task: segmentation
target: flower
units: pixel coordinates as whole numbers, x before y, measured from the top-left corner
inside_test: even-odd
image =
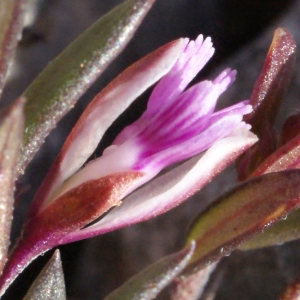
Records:
[[[141,62],[122,74],[116,79],[117,84],[113,83],[95,98],[74,128],[53,167],[37,195],[29,215],[30,223],[37,224],[56,211],[51,223],[55,223],[55,219],[62,207],[68,206],[69,224],[64,225],[73,229],[64,231],[64,237],[60,236],[60,244],[94,235],[150,218],[174,207],[208,182],[240,153],[256,141],[256,137],[249,132],[250,126],[243,122],[243,116],[253,110],[246,100],[225,109],[214,112],[218,98],[234,81],[237,72],[229,69],[225,70],[213,80],[205,80],[187,89],[189,83],[205,65],[215,52],[210,38],[204,39],[201,34],[196,40],[182,39],[166,46],[157,52],[145,58],[146,62]],[[79,159],[81,165],[94,150],[99,140],[97,135],[99,122],[107,119],[105,106],[112,97],[121,96],[122,92],[139,88],[132,81],[132,77],[139,83],[144,81],[143,76],[139,77],[146,67],[149,73],[155,69],[163,70],[164,75],[154,89],[149,99],[147,109],[138,120],[121,131],[111,146],[105,149],[102,156],[91,161],[82,168],[75,162]],[[177,195],[170,198],[164,195],[165,200],[155,204],[155,197],[148,202],[144,194],[144,199],[122,202],[125,197],[155,177],[166,167],[193,157],[200,153],[201,159],[197,158],[194,168],[198,170],[196,175],[192,167],[186,169],[185,164],[172,170],[170,178],[182,169],[186,174],[183,178],[192,170],[193,176],[183,189],[177,189]],[[113,210],[101,220],[92,226],[82,229],[114,206],[118,206],[122,203],[121,207]],[[220,148],[214,147],[204,155],[202,153],[216,144],[222,144],[222,154],[210,156],[215,151],[220,153]],[[205,164],[208,157],[210,160],[209,164],[199,172],[199,165]],[[88,203],[95,208],[84,212],[84,206]],[[151,182],[149,186],[153,188],[150,195],[158,188]],[[79,220],[76,212],[79,208],[83,217]],[[159,182],[169,174],[158,177],[154,180]],[[101,226],[109,220],[115,225]],[[61,217],[66,217],[67,212],[63,211]],[[164,193],[172,195],[170,189]],[[147,87],[153,83],[147,81]],[[72,167],[74,159],[76,168]],[[129,89],[126,82],[130,82]],[[162,186],[169,186],[166,182]],[[75,207],[73,212],[70,206]],[[113,108],[120,103],[121,99]]]
[[[105,150],[102,156],[89,163],[59,188],[52,198],[56,198],[85,182],[118,172],[132,170],[139,171],[144,174],[137,183],[133,186],[132,190],[156,176],[161,170],[170,165],[189,158],[208,149],[218,140],[230,135],[236,127],[251,129],[242,120],[244,114],[252,112],[252,107],[245,101],[233,106],[217,112],[214,111],[218,97],[231,85],[235,78],[236,72],[229,69],[224,70],[214,81],[205,80],[184,91],[190,82],[203,67],[211,57],[214,51],[209,37],[204,42],[201,34],[195,41],[183,40],[184,45],[182,53],[172,68],[160,81],[151,94],[146,111],[138,120],[123,130],[116,138],[112,145]]]
[[[229,69],[224,71],[212,81],[206,80],[186,89],[191,81],[213,55],[214,49],[209,38],[205,39],[201,35],[194,41],[179,39],[160,48],[136,63],[122,73],[91,102],[72,131],[32,203],[22,238],[8,261],[1,280],[3,285],[9,284],[35,257],[57,245],[67,243],[96,235],[151,218],[168,210],[181,203],[206,184],[237,157],[257,141],[256,136],[249,131],[250,127],[242,121],[244,115],[252,112],[252,107],[245,101],[219,111],[214,112],[218,97],[231,85],[235,78],[236,72]],[[152,92],[145,112],[137,121],[123,130],[116,138],[112,145],[105,150],[102,156],[82,166],[95,149],[105,131],[119,114],[128,107],[133,100],[161,77],[162,78]],[[185,161],[161,175],[158,173],[169,165]],[[112,208],[107,215],[91,226],[86,226]]]
[[[146,111],[138,120],[124,129],[116,138],[111,146],[106,149],[101,157],[91,162],[74,176],[61,190],[62,194],[86,181],[115,172],[129,169],[142,172],[143,176],[126,195],[154,177],[163,169],[170,165],[190,158],[198,154],[198,156],[167,173],[158,177],[154,180],[133,193],[98,222],[77,232],[72,232],[64,239],[63,244],[101,234],[126,226],[149,219],[167,211],[182,202],[207,183],[240,154],[258,140],[249,130],[251,126],[243,122],[243,115],[250,113],[253,109],[246,100],[230,107],[214,112],[218,97],[235,81],[236,71],[226,69],[212,81],[205,80],[185,90],[189,83],[212,56],[214,50],[209,37],[204,42],[201,34],[196,41],[184,41],[185,47],[182,54],[171,69],[158,83],[151,94]]]

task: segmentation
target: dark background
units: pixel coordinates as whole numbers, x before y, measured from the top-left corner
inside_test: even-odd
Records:
[[[16,224],[12,234],[15,239],[19,224],[23,218],[28,204],[71,128],[86,105],[102,88],[124,68],[144,55],[173,39],[184,36],[194,38],[200,33],[212,37],[216,51],[216,55],[196,80],[206,76],[211,77],[225,67],[238,68],[238,78],[236,83],[221,100],[221,105],[225,105],[248,98],[261,67],[275,28],[281,26],[288,28],[300,43],[300,1],[283,0],[158,0],[152,9],[128,47],[81,99],[78,104],[61,122],[48,138],[44,146],[19,182],[19,187],[30,190],[23,194],[23,200],[16,210],[15,219]],[[87,299],[101,299],[135,273],[163,256],[179,249],[183,243],[187,227],[200,209],[231,186],[234,181],[234,171],[230,168],[224,175],[218,176],[214,182],[180,207],[153,220],[88,240],[60,247],[65,275],[68,299],[72,300]],[[3,95],[4,101],[10,101],[19,96],[41,70],[75,38],[98,18],[121,1],[87,0],[41,0],[33,23],[28,25],[24,32],[16,57],[16,62]],[[246,252],[236,252],[222,261],[213,277],[215,284],[215,300],[254,299],[274,299],[295,276],[300,270],[299,242],[295,241],[281,246]],[[21,299],[37,273],[49,258],[52,252],[40,258],[20,277],[4,299]],[[297,68],[287,98],[288,100],[281,111],[278,123],[280,125],[287,116],[300,110],[300,68]],[[100,153],[122,126],[136,118],[145,106],[146,97],[143,98],[113,126],[107,134],[98,151]],[[168,299],[165,293],[160,299]]]

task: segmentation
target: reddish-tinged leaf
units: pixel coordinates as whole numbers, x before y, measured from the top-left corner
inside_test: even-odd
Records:
[[[104,300],[148,300],[155,299],[158,294],[184,269],[191,257],[194,251],[195,247],[194,241],[182,250],[178,252],[168,256],[148,267],[133,277],[123,285],[116,290],[105,298]]]
[[[287,216],[286,220],[279,221],[273,226],[262,233],[252,238],[240,247],[240,249],[245,250],[264,247],[279,244],[296,239],[300,237],[300,210],[296,210]],[[265,160],[259,166],[250,176],[250,179],[263,174],[296,168],[300,168],[300,134],[299,134],[287,142]]]
[[[18,159],[22,139],[23,125],[23,111],[24,99],[18,99],[11,107],[0,112],[0,188],[0,212],[1,216],[0,221],[0,271],[1,273],[7,258],[7,254],[9,243],[11,223],[12,219],[13,203],[14,185],[16,177],[16,166]]]
[[[40,273],[30,288],[23,300],[35,300],[39,299],[44,300],[66,300],[66,295],[64,277],[59,250],[57,249],[52,257]]]
[[[0,294],[2,295],[18,274],[33,260],[39,255],[60,244],[62,239],[70,233],[80,229],[100,216],[112,207],[120,204],[122,199],[128,194],[135,182],[141,178],[143,174],[139,172],[129,171],[106,176],[96,180],[90,180],[75,188],[67,192],[45,208],[33,218],[28,220],[21,239],[10,256],[0,279]]]
[[[262,233],[252,238],[240,247],[240,249],[245,250],[264,247],[283,243],[300,238],[300,210],[296,210],[287,216],[286,220],[280,221]],[[258,167],[250,176],[250,179],[260,175],[285,170],[292,169],[300,167],[300,134],[293,137],[292,131],[289,135],[286,135],[287,141],[271,155],[261,163]],[[291,120],[293,124],[293,119],[291,119]]]
[[[291,34],[285,29],[280,28],[276,30],[262,70],[256,82],[251,96],[250,103],[253,107],[253,112],[245,116],[243,120],[252,125],[252,131],[260,138],[260,142],[252,149],[243,154],[236,164],[239,179],[244,180],[257,168],[259,164],[273,152],[277,143],[277,138],[272,129],[284,96],[289,85],[294,68],[296,56],[296,44]],[[272,145],[267,149],[266,145]]]
[[[295,168],[299,168],[300,164],[300,134],[278,149],[271,155],[260,164],[257,168],[250,176],[250,178],[264,174],[274,172]]]
[[[300,115],[299,113],[289,117],[285,122],[282,128],[279,142],[279,146],[281,146],[287,143],[288,142],[300,133]]]
[[[228,254],[234,250],[238,245],[247,240],[257,233],[261,232],[273,223],[286,216],[287,213],[300,206],[300,170],[291,170],[260,176],[239,185],[220,198],[215,204],[199,216],[192,227],[187,240],[196,240],[196,249],[187,269],[187,272],[198,270]]]
[[[0,96],[2,91],[10,64],[14,54],[17,44],[22,32],[23,27],[24,11],[27,4],[27,0],[1,0],[0,3]]]
[[[100,216],[113,206],[117,206],[127,193],[135,181],[139,180],[144,175],[136,171],[128,171],[113,174],[94,180],[87,181],[79,186],[70,190],[59,197],[55,201],[45,208],[38,214],[34,218],[30,220],[24,235],[26,239],[26,232],[31,236],[38,233],[39,238],[33,237],[36,241],[40,239],[45,239],[46,233],[51,234],[51,240],[54,233],[63,236],[69,232],[80,229]]]
[[[25,131],[21,158],[19,164],[19,169],[21,173],[41,146],[49,132],[56,126],[58,121],[71,109],[82,94],[86,91],[105,69],[109,64],[126,46],[155,0],[128,0],[115,8],[110,12],[101,18],[70,45],[53,61],[52,61],[27,89],[24,94],[27,100],[25,108]]]
[[[293,74],[296,56],[296,44],[291,34],[286,29],[278,28],[275,33],[261,73],[254,87],[250,102],[253,106],[253,112],[245,117],[246,122],[252,124],[252,131],[260,137],[263,135],[266,124],[273,125],[282,101],[289,85],[292,74]]]

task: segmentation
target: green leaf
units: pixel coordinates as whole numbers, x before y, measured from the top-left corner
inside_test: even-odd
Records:
[[[123,285],[106,297],[104,300],[148,300],[155,299],[159,292],[165,287],[184,269],[191,257],[194,251],[195,247],[194,241],[190,244],[181,251],[166,257],[150,266],[145,269],[138,274],[133,277]]]
[[[219,198],[217,202],[199,216],[192,227],[188,237],[188,242],[192,240],[196,240],[196,249],[187,269],[187,272],[196,271],[217,260],[233,251],[236,247],[256,234],[261,232],[273,223],[283,218],[291,211],[300,206],[300,170],[290,170],[276,173],[267,174],[253,179],[237,186],[223,196]]]
[[[16,168],[22,139],[23,125],[23,111],[24,99],[19,99],[10,107],[5,109],[0,112],[0,187],[1,185],[0,194],[0,210],[1,214],[0,223],[0,272],[1,274],[6,261],[8,248],[10,241],[9,241],[13,207],[14,187],[16,176]]]
[[[300,238],[300,210],[298,209],[289,214],[287,217],[273,225],[262,233],[255,236],[246,242],[242,244],[239,248],[241,250],[248,250],[266,247],[271,246],[278,245]]]
[[[66,300],[66,295],[64,278],[59,249],[58,251],[57,249],[52,257],[43,269],[30,288],[23,300],[41,300],[39,299],[48,300]]]
[[[27,89],[24,94],[27,100],[25,107],[25,132],[19,168],[20,172],[22,172],[34,155],[39,149],[45,138],[56,125],[59,120],[72,108],[78,99],[91,85],[105,69],[108,65],[125,47],[135,32],[144,17],[152,5],[155,0],[128,0],[123,3],[104,16],[93,25],[68,47],[53,61],[52,61]]]
[[[1,0],[0,3],[0,95],[1,95],[7,74],[8,69],[15,51],[17,44],[23,28],[24,9],[26,8],[27,0]]]

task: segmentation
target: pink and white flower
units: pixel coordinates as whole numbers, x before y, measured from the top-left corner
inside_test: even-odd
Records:
[[[207,183],[248,148],[256,142],[256,136],[249,131],[250,126],[243,122],[243,116],[251,112],[253,108],[245,101],[219,111],[214,111],[218,98],[234,81],[236,73],[228,68],[213,80],[205,80],[187,89],[189,83],[205,65],[214,52],[210,38],[204,39],[201,34],[195,41],[180,39],[160,48],[136,63],[121,74],[93,100],[73,129],[48,175],[32,203],[24,236],[7,266],[3,279],[12,278],[29,262],[37,256],[57,245],[89,237],[149,219],[170,209],[184,201]],[[137,97],[160,78],[149,99],[147,109],[138,120],[123,130],[116,138],[112,145],[105,150],[102,156],[81,167],[94,151],[107,128]],[[160,176],[159,172],[168,166],[185,161]],[[86,226],[98,218],[111,208],[106,216],[91,226]]]
[[[78,230],[73,230],[61,239],[60,244],[102,233],[147,219],[162,213],[177,205],[205,184],[248,147],[256,141],[256,137],[249,132],[250,126],[243,122],[243,115],[250,113],[253,108],[245,101],[219,111],[214,111],[218,98],[234,81],[237,72],[229,69],[225,70],[213,80],[205,80],[187,89],[187,86],[213,55],[214,51],[210,38],[204,39],[201,34],[195,41],[181,39],[163,47],[134,65],[123,73],[96,97],[82,116],[70,135],[58,158],[36,197],[30,215],[31,219],[54,203],[59,202],[70,193],[81,187],[78,197],[86,197],[84,185],[90,184],[94,181],[121,173],[125,174],[123,180],[126,184],[123,188],[118,200],[115,197],[112,204],[110,200],[93,220],[112,207],[122,205],[113,209],[101,220],[92,226],[82,229],[82,224]],[[145,74],[145,69],[151,73],[165,73],[151,94],[146,111],[138,120],[121,131],[111,146],[106,149],[102,156],[90,162],[80,169],[80,167],[95,149],[100,139],[99,132],[103,134],[116,116],[116,106],[121,105],[126,108],[136,96],[136,89],[140,93],[157,80],[157,76],[151,80],[149,74]],[[124,199],[135,190],[158,175],[161,170],[171,165],[201,154],[192,160],[196,162],[192,168],[189,161],[160,176],[137,192]],[[169,182],[178,177],[181,173],[182,180],[191,177],[180,189],[181,181],[169,187]],[[159,193],[165,197],[147,197],[162,189],[159,185],[169,188]],[[129,185],[125,177],[130,174],[136,174],[133,181],[130,176]],[[104,131],[101,122],[108,122]],[[125,105],[121,101],[126,98],[130,98]],[[97,194],[99,201],[107,201]],[[151,192],[142,192],[151,188]],[[114,179],[111,184],[116,185]],[[187,170],[186,165],[190,166]]]
[[[85,182],[118,172],[132,170],[140,171],[144,174],[132,189],[148,181],[158,174],[162,169],[170,165],[189,158],[208,149],[218,140],[230,135],[237,127],[249,129],[251,127],[242,122],[243,115],[251,112],[253,108],[244,101],[236,105],[214,113],[215,106],[218,98],[234,80],[236,72],[228,69],[223,72],[213,81],[203,81],[184,91],[187,86],[213,54],[214,50],[209,38],[204,41],[200,35],[196,41],[184,40],[184,50],[172,68],[161,80],[151,94],[147,109],[137,121],[123,130],[116,138],[112,145],[105,150],[103,155],[89,163],[62,186],[55,195],[56,198],[69,190]]]

